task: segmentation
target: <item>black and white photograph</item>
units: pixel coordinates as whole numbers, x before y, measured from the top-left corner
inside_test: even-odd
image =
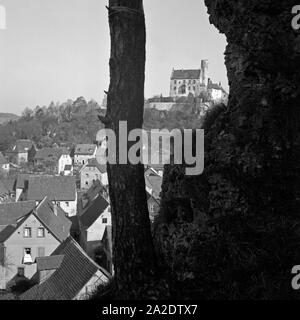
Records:
[[[8,301],[10,306],[38,301],[71,301],[75,309],[83,300],[93,306],[96,317],[132,318],[165,315],[172,317],[185,315],[201,317],[201,305],[214,301],[300,300],[300,0],[0,0],[0,310]]]

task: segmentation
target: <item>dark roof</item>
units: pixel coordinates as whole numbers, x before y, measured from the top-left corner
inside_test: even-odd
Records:
[[[80,144],[76,146],[74,155],[93,155],[97,147],[96,145],[92,144]]]
[[[96,199],[95,199],[88,204],[84,209],[82,213],[79,218],[81,223],[86,229],[90,227],[96,221],[109,205],[109,203],[103,198],[101,194],[99,194]]]
[[[0,204],[0,226],[5,226],[10,225],[16,223],[16,221],[22,217],[23,217],[30,213],[35,207],[35,201],[24,201],[22,202],[6,203]]]
[[[64,255],[64,257],[58,269],[44,282],[31,288],[20,296],[20,300],[73,300],[76,296],[94,275],[99,270],[103,273],[105,277],[109,279],[111,277],[109,273],[98,265],[90,258],[73,238],[69,237],[53,252],[51,256]]]
[[[207,89],[210,90],[208,89],[212,89],[224,91],[224,90],[219,84],[213,83],[209,82],[211,83],[208,83]]]
[[[8,239],[19,227],[28,217],[30,215],[26,215],[19,220],[14,223],[14,224],[6,226],[0,233],[0,243],[2,243]]]
[[[28,187],[28,182],[30,175],[31,174],[18,174],[16,182],[16,189],[24,189]]]
[[[66,214],[59,206],[53,205],[51,201],[46,197],[37,207],[34,213],[38,218],[57,239],[61,242],[65,240],[69,236],[72,223],[66,216]]]
[[[33,176],[29,178],[28,187],[28,192],[27,199],[32,200],[41,201],[46,195],[50,200],[63,201],[74,201],[76,198],[76,177],[72,176],[47,176],[33,177]]]
[[[13,178],[9,177],[8,178],[4,178],[1,180],[6,189],[8,189],[10,193],[14,192],[15,191],[16,179],[17,178]]]
[[[9,194],[9,190],[5,187],[4,183],[0,180],[0,197],[6,195],[8,195]]]
[[[106,173],[107,171],[107,166],[105,165],[99,164],[97,160],[94,158],[88,160],[88,164],[82,168],[89,167],[96,167],[100,172],[101,173]]]
[[[15,144],[10,147],[7,151],[7,152],[12,153],[25,153],[29,151],[32,147],[33,146],[33,142],[31,140],[23,139],[19,139],[21,140],[17,140]]]
[[[69,151],[65,148],[44,148],[39,150],[38,150],[35,155],[34,159],[38,160],[49,161],[58,161],[62,155],[69,155]]]
[[[49,270],[53,270],[59,268],[63,260],[64,256],[65,255],[53,255],[55,256],[42,257],[38,257],[36,258],[37,268],[38,271]]]
[[[172,80],[175,79],[200,79],[201,71],[201,69],[187,69],[183,70],[184,69],[180,70],[173,70],[171,78]]]
[[[0,151],[0,165],[3,165],[8,163],[7,159],[6,159],[2,153]]]

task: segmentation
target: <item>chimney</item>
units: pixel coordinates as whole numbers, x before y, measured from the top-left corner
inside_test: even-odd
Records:
[[[53,208],[53,213],[57,216],[58,215],[57,210],[58,210],[57,207],[58,206],[56,202],[57,201],[54,201]]]

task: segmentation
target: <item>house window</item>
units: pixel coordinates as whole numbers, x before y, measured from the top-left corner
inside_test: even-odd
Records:
[[[45,236],[45,229],[41,227],[42,228],[38,228],[37,237],[40,238],[44,238]]]
[[[24,277],[25,273],[25,271],[24,267],[18,267],[17,271],[17,275],[21,277]]]
[[[107,224],[107,218],[102,218],[102,222],[103,224]]]
[[[177,87],[174,87],[174,91],[178,90],[177,89]]]
[[[65,202],[66,206],[69,207],[69,202]]]
[[[45,255],[45,248],[43,247],[38,247],[37,250],[37,257],[44,257]]]
[[[32,236],[31,232],[31,228],[27,227],[24,228],[24,233],[23,234],[24,238],[31,238]]]
[[[178,83],[176,82],[178,81],[174,80],[174,84]]]
[[[31,248],[24,248],[24,255],[22,263],[25,264],[32,264],[33,262],[31,255]]]
[[[194,92],[196,89],[196,87],[194,85],[193,88]]]
[[[197,83],[196,82],[196,80],[193,80],[193,84]]]
[[[155,208],[153,204],[151,204],[150,203],[149,208],[150,213],[154,213]]]
[[[86,175],[87,179],[89,176],[88,172]]]
[[[89,183],[88,182],[87,180],[85,183],[85,184],[87,187]]]

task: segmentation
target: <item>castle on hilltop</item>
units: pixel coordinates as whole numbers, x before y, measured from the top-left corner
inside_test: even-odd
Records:
[[[188,97],[191,93],[195,97],[201,96],[201,93],[205,92],[210,95],[211,100],[216,101],[224,99],[224,95],[228,95],[222,87],[221,83],[217,84],[212,82],[210,78],[208,78],[208,60],[201,60],[201,69],[185,69],[177,70],[173,69],[170,79],[170,97],[174,98],[179,97]]]

